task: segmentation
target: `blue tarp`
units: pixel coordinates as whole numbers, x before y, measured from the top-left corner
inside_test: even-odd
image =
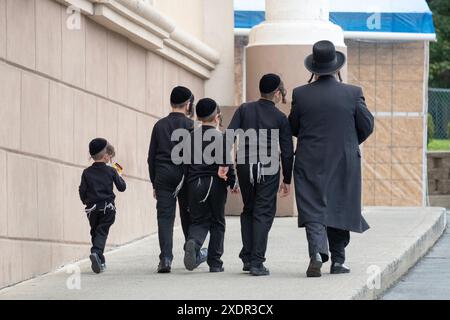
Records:
[[[409,33],[431,34],[435,33],[433,22],[432,13],[428,7],[425,0],[351,0],[330,0],[330,20],[340,26],[345,31],[372,32]],[[264,0],[235,0],[235,28],[251,28],[265,20],[264,4]]]

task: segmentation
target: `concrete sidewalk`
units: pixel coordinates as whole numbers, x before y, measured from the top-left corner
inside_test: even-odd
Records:
[[[64,269],[17,285],[0,291],[0,299],[227,299],[373,299],[378,297],[422,257],[441,235],[446,225],[446,210],[439,208],[391,208],[375,207],[366,209],[365,216],[372,228],[363,235],[352,234],[352,240],[348,250],[347,264],[352,268],[352,274],[330,276],[328,263],[323,266],[323,278],[307,279],[305,273],[308,262],[307,247],[304,230],[296,227],[296,218],[277,218],[270,234],[266,265],[271,269],[271,277],[252,277],[241,271],[242,266],[238,256],[241,247],[239,218],[228,218],[225,246],[224,265],[227,272],[220,274],[210,274],[206,265],[192,272],[186,271],[183,266],[182,236],[181,230],[177,229],[175,239],[175,256],[172,274],[160,275],[155,272],[158,259],[158,239],[156,235],[107,253],[108,271],[96,276],[90,270],[89,261],[82,261],[77,264],[81,267],[81,290],[68,290],[66,284],[69,275]],[[380,273],[379,289],[370,289],[367,285],[369,277],[378,269]]]

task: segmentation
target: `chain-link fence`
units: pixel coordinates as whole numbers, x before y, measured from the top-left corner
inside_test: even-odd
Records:
[[[429,88],[428,117],[428,141],[431,142],[434,140],[450,140],[450,89]]]

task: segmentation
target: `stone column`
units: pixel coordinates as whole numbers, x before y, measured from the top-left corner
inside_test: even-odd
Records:
[[[328,40],[333,42],[338,50],[347,53],[342,29],[329,21],[329,9],[328,0],[266,0],[266,21],[252,29],[249,38],[249,45],[246,50],[246,86],[247,102],[259,98],[258,84],[262,75],[268,73],[276,73],[281,76],[288,91],[288,104],[279,106],[287,114],[290,109],[292,88],[305,84],[311,75],[304,67],[304,58],[312,52],[312,47],[315,42],[322,40]],[[278,201],[278,215],[285,216],[292,216],[296,214],[296,209],[294,193],[294,186],[292,183],[292,196]],[[344,69],[343,76],[347,74]]]

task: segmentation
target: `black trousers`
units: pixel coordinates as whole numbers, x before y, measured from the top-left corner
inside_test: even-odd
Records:
[[[323,262],[329,261],[329,250],[331,254],[331,262],[344,263],[345,261],[345,249],[348,245],[350,241],[350,232],[348,231],[325,226],[325,225],[318,223],[309,223],[305,224],[307,237],[309,253],[310,257],[320,252]]]
[[[105,263],[104,251],[105,249],[106,243],[110,228],[114,223],[116,214],[115,210],[109,209],[104,210],[102,209],[97,209],[88,214],[88,217],[90,225],[90,231],[92,247],[91,248],[91,253],[97,253],[101,261],[101,263]]]
[[[268,176],[262,176],[259,183],[257,180],[257,168],[253,165],[253,170],[254,184],[251,183],[250,169],[250,165],[238,165],[236,166],[244,207],[240,218],[241,222],[241,232],[243,247],[239,256],[244,263],[251,263],[252,266],[259,267],[265,260],[269,232],[272,226],[276,213],[277,194],[279,189],[280,173]]]
[[[174,196],[175,190],[180,183],[183,177],[183,171],[182,167],[171,164],[163,164],[157,164],[156,171],[156,176],[154,186],[156,194],[157,204],[157,210],[158,232],[160,248],[160,260],[165,258],[173,260],[173,231],[176,212],[177,199],[179,207],[180,218],[185,239],[187,238],[190,222],[188,206],[188,189],[185,182],[177,197]]]
[[[189,183],[189,203],[191,223],[189,230],[188,240],[195,240],[197,253],[199,252],[207,236],[208,232],[210,233],[207,262],[210,267],[220,267],[224,264],[221,258],[224,252],[225,218],[225,205],[227,197],[227,187],[225,182],[221,179],[217,177],[203,177]]]

